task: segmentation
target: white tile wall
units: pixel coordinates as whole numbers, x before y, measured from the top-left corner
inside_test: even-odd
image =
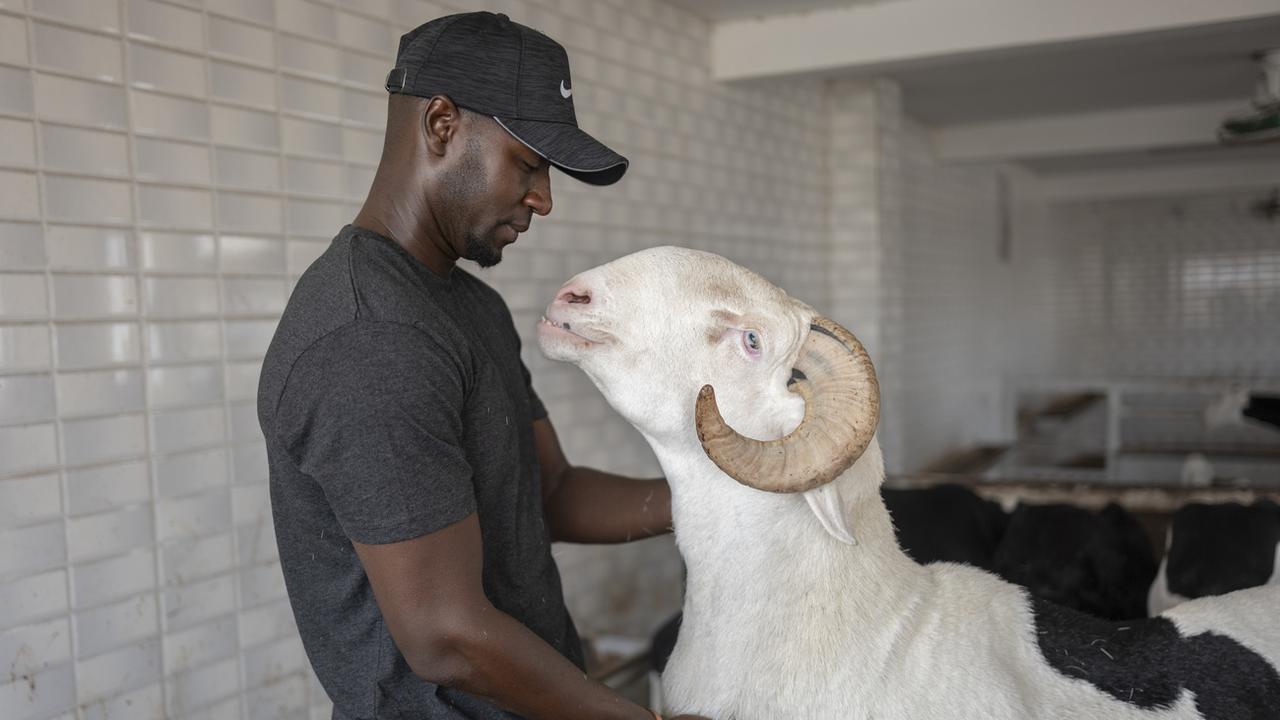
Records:
[[[1280,377],[1280,332],[1276,331],[1280,308],[1280,255],[1276,223],[1255,215],[1250,210],[1266,193],[1239,191],[1188,197],[1071,203],[1053,208],[1055,243],[1050,250],[1060,269],[1053,286],[1053,304],[1061,310],[1061,328],[1054,340],[1057,373],[1091,377],[1134,377],[1272,380]]]
[[[310,677],[287,604],[270,527],[264,451],[254,405],[259,361],[293,282],[364,199],[381,150],[385,95],[380,88],[400,34],[432,16],[472,7],[472,2],[281,0],[43,0],[0,6],[0,314],[0,662],[14,671],[0,681],[0,718],[326,718],[324,693]],[[706,23],[659,0],[507,0],[496,7],[549,32],[569,46],[581,124],[633,160],[627,180],[604,190],[554,176],[555,207],[485,279],[506,294],[526,346],[526,359],[573,462],[643,477],[659,472],[640,436],[613,414],[578,370],[541,359],[531,340],[534,321],[559,284],[576,272],[653,244],[678,244],[712,250],[750,266],[817,306],[828,304],[828,125],[826,89],[818,80],[733,88],[709,81]],[[556,547],[570,606],[583,632],[648,633],[678,605],[680,569],[669,538],[621,548]]]

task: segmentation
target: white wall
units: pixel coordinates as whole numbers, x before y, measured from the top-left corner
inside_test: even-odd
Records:
[[[0,661],[11,673],[0,679],[0,716],[8,720],[123,717],[240,718],[328,717],[323,694],[310,678],[284,593],[271,533],[263,446],[253,407],[259,363],[293,281],[361,202],[380,149],[386,95],[379,89],[400,33],[435,15],[480,4],[385,0],[335,5],[305,0],[0,0],[0,387]],[[570,50],[580,123],[633,160],[626,181],[598,190],[556,175],[554,216],[539,222],[486,278],[502,291],[526,334],[557,286],[574,273],[632,250],[666,242],[710,249],[744,262],[819,307],[827,301],[827,120],[823,87],[814,81],[729,89],[708,81],[706,23],[655,0],[486,2],[560,39]],[[570,605],[583,630],[645,633],[677,606],[679,566],[669,539],[624,548],[557,547]],[[575,369],[545,363],[526,343],[526,357],[571,461],[631,474],[658,472],[648,450]]]
[[[1059,267],[1054,301],[1064,322],[1058,335],[1057,373],[1090,377],[1207,378],[1280,379],[1280,223],[1254,216],[1249,208],[1267,193],[1262,189],[1186,196],[1069,203],[1054,208],[1053,262]]]

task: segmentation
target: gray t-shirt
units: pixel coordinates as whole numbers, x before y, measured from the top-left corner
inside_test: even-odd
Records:
[[[581,668],[582,646],[566,609],[542,511],[539,469],[531,422],[546,415],[520,357],[520,342],[508,310],[498,293],[458,267],[442,280],[391,239],[348,225],[302,276],[289,301],[265,359],[259,384],[258,415],[267,443],[274,524],[289,597],[308,658],[341,719],[508,719],[514,716],[466,693],[431,684],[414,675],[393,643],[351,540],[372,545],[402,541],[438,530],[477,512],[483,540],[483,588],[494,606],[517,619]]]

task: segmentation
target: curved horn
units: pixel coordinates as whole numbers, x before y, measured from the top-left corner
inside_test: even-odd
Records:
[[[861,456],[873,437],[878,422],[879,390],[874,368],[865,349],[852,333],[824,316],[814,318],[794,367],[806,378],[791,387],[805,399],[805,415],[799,426],[784,438],[761,442],[741,435],[728,426],[720,414],[711,385],[705,385],[698,394],[695,419],[698,435],[705,452],[720,469],[742,484],[759,490],[781,493],[804,492],[834,480]]]

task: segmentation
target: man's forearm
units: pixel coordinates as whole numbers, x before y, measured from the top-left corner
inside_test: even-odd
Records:
[[[589,468],[571,467],[564,474],[552,495],[547,500],[544,507],[553,540],[586,543],[620,543],[666,533],[671,530],[671,490],[664,479],[638,480],[610,474]]]
[[[465,691],[533,720],[653,720],[650,711],[625,699],[602,684],[592,680],[529,629],[508,615],[487,604],[449,634],[446,653],[421,662],[419,673],[429,680]]]

